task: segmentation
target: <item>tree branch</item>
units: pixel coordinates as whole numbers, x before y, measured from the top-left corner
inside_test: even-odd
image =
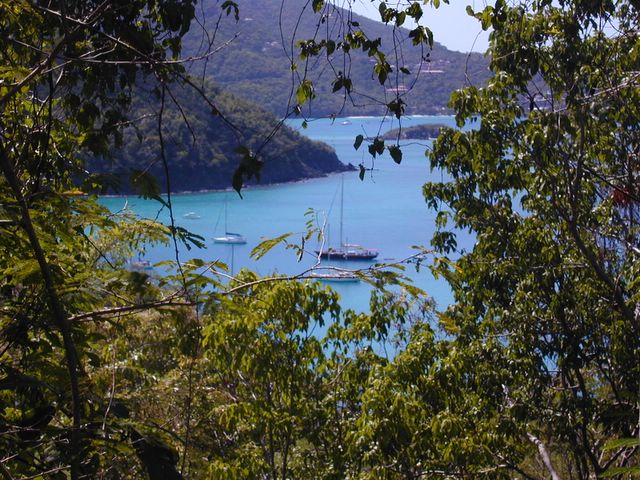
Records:
[[[529,440],[537,446],[540,456],[545,466],[549,472],[551,476],[552,480],[561,480],[561,478],[556,472],[552,463],[551,458],[545,444],[531,433],[527,433]]]
[[[55,280],[31,218],[27,202],[22,193],[20,182],[8,157],[4,146],[0,140],[0,167],[8,183],[19,206],[21,214],[21,226],[27,234],[31,248],[39,266],[43,279],[48,302],[55,323],[62,335],[67,369],[71,388],[73,425],[71,439],[71,478],[75,480],[79,479],[79,468],[81,457],[80,445],[81,413],[81,400],[79,388],[79,374],[81,370],[78,355],[73,341],[69,322],[57,292]]]
[[[69,322],[71,323],[98,317],[119,315],[125,313],[132,313],[149,309],[175,307],[187,307],[194,306],[195,302],[185,301],[177,301],[173,299],[167,299],[156,302],[153,302],[102,309],[97,311],[87,312],[69,317]]]

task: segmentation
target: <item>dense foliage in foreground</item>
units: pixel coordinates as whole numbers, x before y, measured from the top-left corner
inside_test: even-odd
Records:
[[[470,88],[454,93],[452,100],[459,126],[468,121],[474,128],[463,132],[451,129],[441,132],[430,155],[432,166],[450,174],[450,182],[425,184],[424,192],[428,203],[440,212],[434,244],[443,254],[455,250],[455,233],[450,227],[475,231],[478,239],[472,251],[464,253],[451,268],[446,262],[438,270],[452,284],[457,301],[440,317],[464,352],[477,351],[475,365],[467,372],[467,380],[481,385],[478,396],[491,404],[482,412],[493,427],[482,431],[500,435],[490,449],[493,459],[485,465],[497,465],[497,458],[515,470],[526,457],[525,444],[536,448],[548,474],[554,478],[590,478],[638,473],[640,386],[640,320],[638,203],[640,163],[639,13],[637,2],[543,1],[511,6],[501,1],[476,14],[485,27],[492,26],[491,47],[493,78],[484,89]]]
[[[125,114],[140,75],[153,75],[158,83],[158,162],[169,168],[162,120],[174,83],[189,84],[178,58],[180,43],[195,13],[192,2],[127,0],[121,3],[0,1],[0,46],[6,64],[0,72],[0,252],[0,475],[4,478],[306,478],[413,479],[431,477],[558,479],[627,478],[638,474],[640,363],[638,270],[639,18],[636,2],[546,1],[509,5],[500,0],[474,15],[491,29],[492,81],[483,90],[473,87],[455,93],[451,100],[460,126],[470,123],[473,129],[442,131],[430,154],[432,164],[447,173],[446,182],[425,184],[426,202],[437,211],[433,271],[449,280],[456,300],[446,311],[434,312],[422,293],[386,271],[376,272],[369,314],[343,310],[335,293],[305,279],[262,279],[244,271],[226,283],[225,266],[196,260],[167,262],[170,272],[159,278],[125,268],[129,259],[154,242],[198,244],[202,239],[176,227],[101,208],[94,197],[77,194],[88,153],[106,155],[131,120]],[[378,81],[384,85],[390,64],[376,42],[363,34],[345,40],[344,47],[373,56]],[[401,8],[380,7],[382,19],[400,26],[408,16],[419,17],[419,2]],[[476,233],[473,249],[458,251],[455,234],[461,227]],[[171,196],[160,197],[141,173],[139,190],[171,210]],[[254,172],[258,160],[247,148],[238,168],[241,175]],[[302,78],[295,98],[301,105],[312,98],[311,83]],[[415,29],[412,38],[428,46],[428,31]],[[328,42],[304,54],[312,57],[332,48]],[[368,150],[376,155],[386,148],[377,138]],[[402,104],[390,102],[389,111],[401,117]],[[323,15],[325,2],[313,1],[312,8]],[[344,77],[336,77],[338,90],[349,87]],[[233,16],[233,1],[220,6]],[[395,356],[383,355],[392,340]],[[275,243],[267,241],[255,254]]]

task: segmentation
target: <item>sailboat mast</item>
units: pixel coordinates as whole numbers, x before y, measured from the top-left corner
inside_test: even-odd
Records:
[[[234,255],[235,245],[233,244],[231,244],[231,274],[233,277],[234,273]]]
[[[227,218],[228,216],[228,200],[227,195],[225,192],[224,202],[225,210],[224,208],[225,216],[225,235],[227,231],[228,232]]]
[[[340,233],[339,231],[340,239],[340,246],[342,247],[344,246],[343,235],[343,216],[344,194],[344,175],[342,175],[341,180],[341,191],[340,212]]]

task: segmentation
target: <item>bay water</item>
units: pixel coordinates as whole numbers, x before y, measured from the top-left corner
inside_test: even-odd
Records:
[[[377,262],[390,263],[400,261],[416,253],[414,246],[428,247],[434,228],[435,213],[427,208],[422,193],[422,185],[429,180],[441,181],[445,179],[439,171],[431,172],[424,152],[431,147],[431,142],[424,140],[402,140],[403,160],[398,166],[387,153],[373,159],[368,151],[366,140],[358,150],[354,150],[354,140],[358,134],[371,138],[399,125],[396,119],[377,117],[348,117],[344,118],[309,120],[305,129],[302,120],[290,120],[288,124],[310,138],[332,145],[342,163],[363,164],[369,169],[361,181],[357,171],[342,173],[295,183],[249,187],[242,191],[242,199],[234,190],[171,195],[176,224],[205,238],[205,249],[180,249],[180,259],[200,258],[206,261],[223,261],[236,273],[244,267],[266,276],[276,273],[291,275],[305,271],[316,262],[315,243],[306,246],[307,253],[299,260],[294,251],[282,246],[275,248],[258,261],[250,258],[251,250],[263,240],[293,232],[288,241],[299,243],[306,230],[307,211],[312,208],[317,226],[325,225],[327,245],[339,245],[340,201],[340,186],[344,180],[343,240],[379,250],[379,255],[375,262],[351,261],[322,262],[349,269],[365,268]],[[442,308],[452,301],[450,290],[444,281],[434,279],[427,267],[431,259],[427,258],[419,272],[409,264],[405,273]],[[133,197],[112,197],[101,200],[114,212],[126,205],[140,216],[169,223],[169,213],[156,202]],[[343,307],[367,311],[371,288],[366,282],[353,283],[331,283],[332,287],[340,293]],[[454,118],[446,116],[416,116],[403,118],[402,127],[423,124],[442,124],[454,126]],[[153,263],[175,258],[173,247],[155,246],[146,250],[145,259]],[[224,234],[225,230],[241,233],[248,241],[243,245],[215,244],[212,237]]]

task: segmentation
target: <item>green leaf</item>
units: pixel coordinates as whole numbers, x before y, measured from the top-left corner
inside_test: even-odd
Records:
[[[165,206],[168,206],[167,202],[161,197],[161,189],[156,177],[146,170],[131,169],[130,174],[130,183],[132,187],[137,194],[146,199],[153,199],[160,202]]]
[[[409,16],[413,18],[415,22],[418,22],[422,16],[423,15],[423,11],[421,6],[419,2],[413,2],[406,11]]]
[[[384,153],[385,147],[384,141],[382,137],[376,137],[373,142],[373,143],[368,146],[368,150],[370,154],[374,157],[377,155],[380,155]]]
[[[234,152],[246,157],[248,157],[252,155],[251,151],[247,146],[243,145],[238,145],[234,150]]]
[[[235,191],[242,197],[241,191],[244,183],[242,171],[240,168],[239,168],[234,171],[234,173],[232,177],[232,186]]]
[[[336,49],[336,45],[335,41],[331,40],[327,40],[326,43],[326,52],[327,56],[328,56],[332,55],[335,51]]]
[[[230,15],[232,10],[233,11],[236,22],[239,21],[239,9],[238,5],[235,1],[227,0],[219,7],[226,12],[226,15]]]
[[[324,5],[324,0],[313,0],[312,5],[313,11],[316,13],[320,12],[322,9]]]
[[[360,135],[357,135],[353,146],[355,150],[358,150],[364,140],[364,136],[362,134],[358,134]]]
[[[176,238],[182,242],[188,250],[191,250],[192,246],[199,248],[205,248],[205,238],[198,234],[193,233],[188,230],[184,228],[179,226],[169,227],[170,231],[174,234]]]
[[[374,71],[378,78],[379,83],[382,85],[386,82],[389,74],[392,70],[391,65],[383,59],[380,59],[374,67]]]
[[[631,466],[629,467],[619,467],[611,468],[607,469],[604,473],[600,474],[600,478],[605,478],[616,477],[622,475],[629,474],[633,475],[634,474],[640,474],[640,466]]]
[[[299,106],[315,97],[314,91],[313,84],[311,80],[305,79],[298,87],[296,91],[296,100]]]
[[[234,172],[232,180],[232,186],[239,194],[245,180],[249,180],[255,177],[258,181],[260,180],[261,170],[264,163],[255,156],[251,151],[251,150],[244,146],[240,146],[236,148],[236,152],[242,155],[242,159],[238,167]]]
[[[250,256],[255,260],[259,260],[267,253],[276,246],[287,241],[285,240],[294,234],[292,233],[287,233],[274,238],[265,240],[252,249]]]
[[[397,98],[391,102],[387,104],[387,109],[388,107],[389,111],[393,113],[396,118],[400,119],[401,117],[404,113],[404,108],[405,104],[403,100],[401,98]]]
[[[389,152],[392,158],[395,162],[395,163],[400,164],[402,160],[402,151],[398,145],[393,145],[388,147]]]
[[[426,27],[425,26],[426,35],[427,33],[428,44],[431,49],[433,49],[434,45],[434,39],[432,30]]]
[[[607,441],[603,447],[603,450],[611,450],[623,448],[631,448],[640,446],[640,438],[623,438],[621,439],[616,439]]]

